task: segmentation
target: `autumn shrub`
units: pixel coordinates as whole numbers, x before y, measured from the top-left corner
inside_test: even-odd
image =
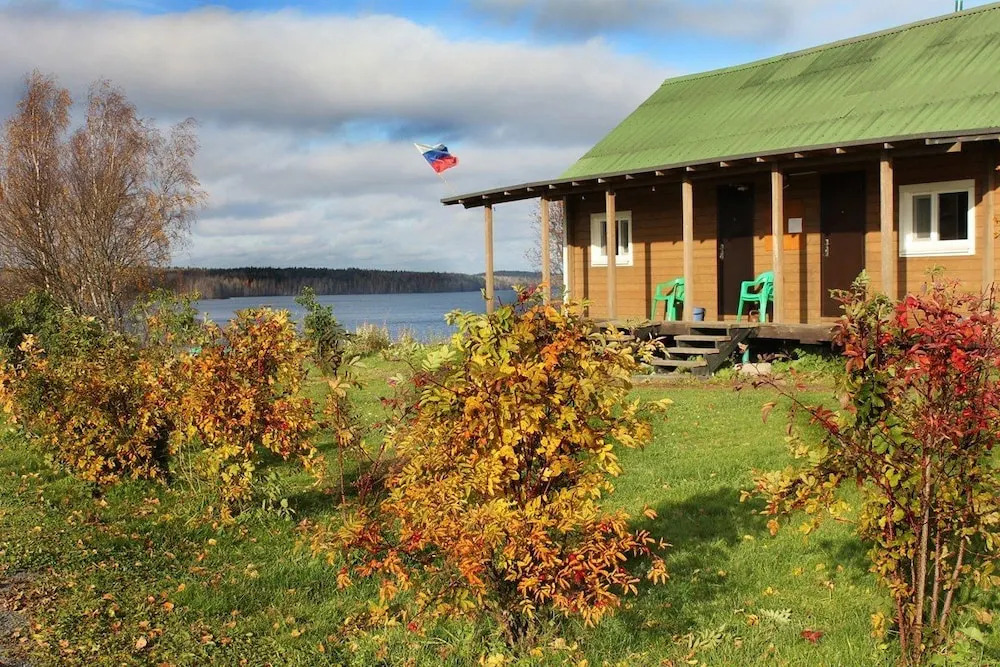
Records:
[[[197,292],[180,294],[166,289],[157,289],[137,300],[132,312],[131,319],[134,327],[142,337],[142,344],[146,347],[154,347],[164,354],[168,355],[199,348],[205,341],[206,329],[199,319],[195,303],[201,298]]]
[[[512,644],[526,637],[539,614],[577,616],[591,625],[620,606],[620,595],[635,592],[642,576],[656,582],[666,580],[666,569],[648,532],[631,530],[626,512],[602,510],[600,500],[613,491],[611,479],[621,472],[615,449],[641,446],[652,433],[638,401],[627,401],[636,362],[630,351],[605,343],[575,307],[558,311],[522,294],[518,304],[502,307],[490,315],[452,313],[448,320],[459,329],[450,343],[431,353],[411,381],[417,400],[386,438],[398,461],[386,480],[384,494],[345,518],[343,524],[312,530],[313,549],[345,564],[339,575],[340,586],[348,586],[353,578],[374,578],[380,583],[379,602],[368,611],[366,624],[403,619],[413,631],[432,618],[489,615],[498,621]],[[650,557],[649,563],[628,568],[628,556]]]
[[[62,338],[63,352],[52,354],[42,348],[33,333],[25,335],[18,349],[19,357],[6,359],[0,374],[0,396],[9,419],[23,428],[55,462],[66,467],[79,477],[99,485],[107,485],[125,478],[165,479],[169,470],[170,436],[173,427],[167,407],[171,400],[169,389],[171,384],[158,360],[136,345],[134,340],[120,333],[106,330],[98,343],[94,328],[104,327],[89,317],[72,324],[68,315],[62,323],[59,336],[49,332],[49,340]],[[77,344],[74,352],[69,351],[73,342]]]
[[[870,294],[863,282],[843,296],[845,315],[837,326],[836,342],[842,346],[846,363],[844,410],[838,413],[825,408],[798,404],[823,437],[792,437],[792,451],[800,463],[781,472],[756,474],[756,491],[767,499],[766,513],[776,516],[803,509],[807,517],[801,529],[808,535],[823,516],[850,520],[850,507],[839,492],[844,485],[853,483],[860,491],[860,508],[855,520],[858,535],[870,545],[871,569],[887,587],[894,601],[895,622],[905,662],[921,663],[928,649],[947,640],[956,604],[974,589],[989,589],[1000,582],[995,570],[1000,533],[1000,473],[994,448],[1000,437],[997,428],[1000,407],[1000,325],[993,305],[979,296],[960,293],[953,284],[936,282],[925,291],[896,303],[883,296]],[[876,632],[884,625],[883,615],[875,614]],[[778,530],[777,519],[771,519],[771,532]]]
[[[83,349],[92,349],[103,344],[108,328],[94,318],[81,317],[58,303],[47,291],[33,291],[21,298],[0,304],[0,348],[9,360],[19,362],[22,356],[19,348],[26,335],[33,336],[36,344],[44,349],[49,358],[67,354],[72,355]]]
[[[303,322],[304,335],[311,347],[311,354],[316,365],[326,374],[333,374],[340,365],[348,335],[346,331],[334,317],[332,306],[320,304],[313,289],[306,286],[295,299],[296,303],[306,310]]]
[[[225,328],[212,323],[205,326],[205,341],[201,348],[181,357],[177,375],[180,386],[173,411],[180,426],[179,434],[187,439],[195,435],[202,449],[201,471],[219,486],[222,516],[229,519],[253,494],[254,471],[268,453],[286,459],[297,455],[307,462],[313,451],[310,436],[316,427],[313,402],[300,393],[306,372],[307,345],[297,334],[287,312],[264,309],[239,311]]]

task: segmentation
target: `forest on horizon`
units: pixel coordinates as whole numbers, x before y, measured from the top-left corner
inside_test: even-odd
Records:
[[[197,292],[205,299],[266,296],[291,296],[299,294],[304,287],[310,287],[321,295],[370,294],[390,294],[477,291],[485,286],[484,275],[447,272],[428,272],[350,268],[344,269],[243,267],[226,269],[210,268],[172,268],[162,271],[156,281],[156,286],[179,292]],[[540,273],[528,271],[498,271],[494,273],[496,288],[504,288],[519,284],[536,283],[540,278]]]

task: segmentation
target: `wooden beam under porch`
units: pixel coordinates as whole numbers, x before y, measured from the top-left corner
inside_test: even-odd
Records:
[[[640,336],[644,333],[648,334],[673,336],[686,334],[692,330],[711,329],[752,329],[751,338],[793,343],[810,344],[832,344],[835,324],[830,323],[810,324],[762,322],[706,321],[648,321],[639,323],[622,321],[603,320],[597,322],[603,326],[611,326],[618,329],[635,330]]]

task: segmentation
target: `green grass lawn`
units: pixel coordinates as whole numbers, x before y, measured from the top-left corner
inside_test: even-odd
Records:
[[[293,515],[261,510],[246,512],[235,525],[220,526],[205,518],[212,491],[182,481],[168,487],[145,483],[124,483],[95,500],[87,486],[53,469],[13,431],[0,439],[0,579],[18,574],[20,585],[0,589],[0,606],[21,610],[29,619],[14,638],[36,664],[294,664],[466,664],[502,654],[521,664],[607,664],[832,665],[893,664],[898,656],[893,642],[881,646],[871,635],[870,615],[890,606],[868,571],[865,551],[845,525],[828,524],[806,539],[793,526],[771,538],[757,502],[739,503],[753,469],[777,469],[789,463],[784,442],[785,421],[777,410],[766,425],[760,419],[760,406],[775,397],[766,389],[737,392],[721,384],[640,389],[644,398],[670,397],[676,402],[656,424],[654,441],[644,450],[623,453],[624,472],[609,503],[631,511],[639,524],[669,541],[670,582],[628,598],[621,613],[591,630],[575,622],[544,626],[536,649],[511,657],[489,624],[444,623],[420,637],[397,627],[366,636],[344,636],[342,623],[370,600],[374,588],[364,584],[338,592],[335,567],[314,558],[301,546],[296,526],[301,519],[320,521],[335,514],[338,496],[318,492],[294,465],[276,462],[260,473],[273,473],[268,484],[275,499],[287,498]],[[363,418],[371,423],[383,416],[378,398],[389,393],[384,379],[398,370],[394,364],[371,360],[361,374],[368,385],[356,395]],[[806,628],[824,633],[816,644],[800,637]],[[654,522],[640,517],[644,504],[657,509]],[[830,400],[831,392],[814,391],[810,400]]]

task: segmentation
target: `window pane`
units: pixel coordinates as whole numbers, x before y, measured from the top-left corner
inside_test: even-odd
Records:
[[[930,239],[931,235],[931,212],[932,202],[931,195],[920,195],[913,198],[914,233],[916,238],[921,239]]]
[[[968,191],[944,193],[938,195],[939,217],[939,240],[965,240],[969,239],[968,220],[969,200]]]
[[[605,221],[599,222],[600,236],[599,247],[601,256],[607,256],[607,226]]]
[[[629,226],[627,220],[618,220],[618,248],[617,255],[625,255],[627,254],[630,242],[629,235]]]

